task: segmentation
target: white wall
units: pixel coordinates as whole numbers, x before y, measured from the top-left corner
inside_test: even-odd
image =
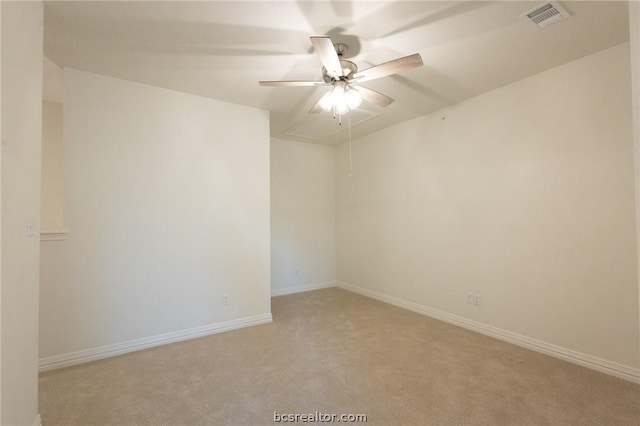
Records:
[[[65,228],[64,221],[63,160],[63,108],[61,103],[44,101],[42,115],[42,166],[41,189],[41,228],[43,232],[50,231],[59,231]]]
[[[271,246],[272,260],[271,265],[272,294],[276,295],[335,285],[335,194],[334,173],[335,155],[333,146],[295,142],[276,139],[271,139]]]
[[[358,140],[354,144],[354,178],[347,177],[347,146],[337,148],[337,280],[378,295],[390,296],[457,318],[496,328],[572,351],[594,361],[598,358],[637,377],[639,364],[638,296],[634,212],[634,184],[629,47],[628,42]],[[466,292],[481,294],[481,307],[465,304]]]
[[[64,93],[64,162],[65,222],[70,232],[66,241],[48,242],[42,245],[41,320],[41,365],[59,366],[105,356],[146,343],[155,336],[174,337],[234,324],[270,321],[270,257],[269,116],[265,111],[65,68]],[[230,295],[230,305],[221,305],[224,293]]]
[[[1,279],[1,387],[1,425],[31,425],[37,422],[38,309],[38,272],[39,252],[38,223],[40,208],[40,172],[42,93],[42,24],[43,10],[41,2],[2,2],[1,26],[2,78],[2,133],[1,180],[2,184]],[[31,218],[34,225],[32,236],[27,235],[27,217]]]

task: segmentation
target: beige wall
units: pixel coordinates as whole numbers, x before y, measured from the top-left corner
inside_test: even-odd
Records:
[[[509,332],[577,353],[639,371],[638,289],[635,247],[634,185],[629,46],[628,42],[355,141],[353,151],[355,176],[347,177],[347,146],[341,145],[337,151],[337,270],[339,281],[444,313]],[[468,291],[482,296],[480,307],[465,303]]]
[[[2,258],[1,281],[1,357],[1,425],[30,425],[37,421],[38,306],[38,284],[40,191],[41,132],[42,96],[42,2],[2,2],[1,30],[2,72],[2,152],[1,175],[2,215],[1,248]],[[33,225],[32,232],[27,232],[28,217]]]
[[[151,342],[166,342],[178,337],[270,317],[269,117],[266,111],[70,69],[64,69],[64,212],[68,239],[42,244],[41,320],[40,357],[51,362],[81,361],[133,349],[130,341],[144,346]],[[223,306],[223,294],[230,296],[230,305]]]
[[[276,295],[326,286],[335,284],[335,220],[334,147],[330,146],[271,139],[271,212],[272,294]]]
[[[43,232],[50,231],[59,231],[64,229],[64,209],[63,202],[64,198],[63,185],[63,108],[61,103],[45,101],[43,105],[42,118],[42,157],[41,200],[41,228]]]
[[[2,268],[2,244],[0,244],[0,355],[2,350],[2,334],[1,330],[2,324]],[[1,143],[0,146],[0,242],[2,238],[1,216],[2,206],[2,155]],[[2,363],[0,359],[0,424],[2,417]],[[0,59],[0,99],[2,99],[2,62]],[[0,45],[1,47],[2,39],[1,23],[2,17],[2,2],[0,2]],[[2,125],[2,120],[0,120],[0,140],[3,134]],[[2,103],[0,100],[0,117],[2,117]]]
[[[636,178],[636,232],[637,238],[636,243],[636,247],[640,248],[640,1],[630,1],[629,3],[631,64],[632,80],[633,111],[634,129],[635,164]],[[640,276],[640,249],[637,252],[637,263]],[[639,364],[640,362],[640,347],[638,353]],[[640,294],[640,278],[638,284]]]

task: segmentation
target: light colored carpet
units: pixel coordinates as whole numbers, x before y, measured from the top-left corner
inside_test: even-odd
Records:
[[[640,425],[640,386],[509,344],[339,289],[329,289],[273,298],[273,323],[151,349],[69,368],[43,373],[40,378],[40,411],[44,426],[66,425],[273,425],[273,413],[364,413],[372,425]]]

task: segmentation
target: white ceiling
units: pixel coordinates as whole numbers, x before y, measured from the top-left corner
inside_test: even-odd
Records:
[[[271,114],[271,133],[273,137],[324,143],[338,143],[346,139],[346,132],[334,132],[337,127],[327,113],[310,116],[306,113],[327,88],[305,87],[266,88],[258,86],[258,80],[321,80],[321,64],[311,49],[310,35],[331,35],[334,42],[345,42],[350,48],[346,55],[362,70],[372,65],[415,53],[421,53],[425,66],[396,75],[362,84],[397,100],[386,109],[363,103],[362,120],[353,127],[353,136],[357,137],[435,110],[629,40],[627,2],[608,1],[560,2],[573,16],[559,23],[541,29],[519,16],[542,2],[418,1],[236,1],[45,2],[45,55],[59,66],[74,68],[269,110]]]

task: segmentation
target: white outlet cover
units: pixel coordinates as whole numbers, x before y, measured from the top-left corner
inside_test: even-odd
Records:
[[[32,237],[35,235],[37,226],[37,220],[35,216],[31,215],[29,215],[28,217],[27,215],[26,229],[26,233],[27,237]]]

